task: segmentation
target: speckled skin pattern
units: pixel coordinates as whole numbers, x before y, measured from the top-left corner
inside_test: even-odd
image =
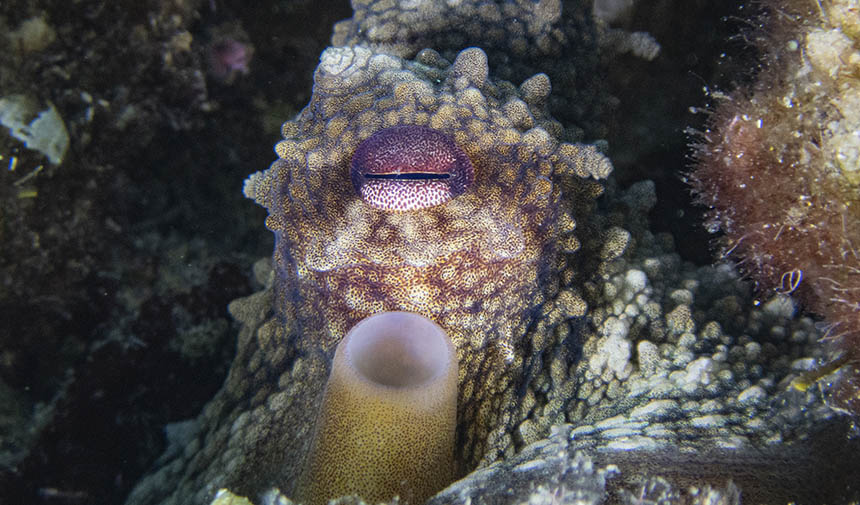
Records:
[[[415,125],[404,125],[382,129],[360,143],[354,152],[350,166],[350,174],[353,186],[366,203],[383,210],[406,211],[421,209],[441,204],[465,192],[474,181],[474,167],[469,158],[450,136],[425,126]]]
[[[449,68],[430,50],[413,62],[359,48],[331,48],[324,53],[316,73],[313,99],[300,115],[283,126],[284,139],[275,147],[280,159],[246,181],[245,194],[270,209],[266,226],[276,233],[272,289],[230,306],[234,316],[245,323],[237,356],[223,391],[204,411],[198,441],[204,452],[219,451],[216,461],[201,455],[172,463],[183,475],[172,500],[210,499],[217,485],[252,493],[272,484],[288,489],[298,475],[333,350],[348,329],[361,319],[379,311],[402,310],[421,313],[441,325],[455,343],[460,364],[457,458],[461,474],[484,458],[492,462],[515,445],[506,428],[516,417],[518,388],[535,368],[524,361],[537,360],[548,339],[525,337],[536,323],[541,334],[584,314],[586,302],[571,288],[573,274],[560,281],[567,255],[579,249],[573,214],[587,213],[612,165],[592,146],[559,143],[549,132],[561,128],[544,112],[550,85],[545,75],[536,75],[517,87],[489,79],[486,57],[480,49],[464,49]],[[423,124],[451,136],[474,164],[475,181],[465,193],[443,204],[414,212],[389,212],[365,204],[350,182],[349,165],[356,145],[381,129],[402,124]],[[149,501],[141,487],[130,503]]]
[[[285,138],[276,148],[280,158],[268,171],[250,177],[244,191],[271,211],[266,225],[276,233],[276,305],[281,311],[296,299],[314,309],[295,314],[299,326],[321,331],[322,348],[329,350],[353,324],[365,316],[388,309],[419,312],[444,326],[461,351],[467,346],[483,350],[490,346],[510,359],[516,337],[523,334],[533,308],[542,304],[541,281],[555,268],[559,240],[568,250],[575,250],[574,220],[561,204],[563,184],[574,184],[574,178],[607,176],[610,164],[590,147],[559,144],[534,120],[541,103],[533,104],[534,113],[512,88],[496,87],[487,77],[486,59],[480,50],[470,49],[461,53],[436,90],[417,71],[404,70],[400,60],[359,49],[333,49],[324,55],[316,77],[315,97],[298,119],[284,125]],[[452,137],[473,161],[476,180],[466,194],[420,212],[385,212],[362,202],[347,177],[349,161],[358,144],[379,129],[409,123],[426,125]],[[349,94],[341,94],[346,79],[360,78],[367,67],[374,71],[367,87],[355,82]]]
[[[539,71],[547,73],[557,89],[553,96],[552,113],[570,126],[567,133],[575,138],[603,138],[606,134],[605,120],[611,100],[600,85],[602,75],[599,64],[598,33],[591,15],[591,2],[552,0],[463,0],[456,2],[436,1],[352,0],[354,16],[335,25],[332,44],[336,46],[364,45],[389,54],[412,59],[423,48],[432,48],[451,60],[463,47],[480,46],[488,55],[491,72],[495,77],[518,83]]]
[[[542,110],[546,78],[539,76],[525,84],[533,103],[524,102],[510,85],[496,85],[489,79],[485,54],[476,48],[462,51],[449,69],[412,64],[364,49],[331,49],[324,55],[316,76],[315,97],[298,119],[283,126],[285,138],[276,148],[281,159],[265,172],[250,177],[244,191],[271,211],[266,225],[276,233],[275,272],[275,306],[284,318],[293,318],[309,347],[328,353],[351,326],[364,317],[381,311],[404,310],[423,314],[444,327],[456,345],[461,365],[461,418],[468,420],[460,447],[473,456],[481,455],[487,429],[504,411],[488,406],[489,399],[517,382],[515,378],[499,381],[496,375],[517,368],[509,363],[520,358],[524,335],[541,305],[552,295],[545,281],[558,275],[560,251],[574,252],[578,247],[571,210],[562,205],[563,191],[578,191],[582,200],[594,183],[587,180],[607,176],[611,165],[591,147],[557,143],[539,122],[554,126]],[[360,199],[347,178],[349,160],[358,143],[380,129],[402,124],[422,124],[449,135],[470,157],[476,176],[470,189],[445,204],[413,212],[390,212],[373,208]]]

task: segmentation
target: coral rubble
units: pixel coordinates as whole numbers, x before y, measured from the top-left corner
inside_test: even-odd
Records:
[[[151,2],[84,0],[72,3],[13,0],[0,2],[0,248],[0,389],[4,406],[0,415],[0,494],[4,503],[121,502],[142,473],[164,449],[164,423],[193,416],[218,389],[229,367],[234,323],[225,309],[229,300],[251,293],[250,264],[271,247],[269,238],[242,225],[255,212],[234,189],[252,165],[263,166],[271,157],[255,143],[264,133],[264,116],[253,113],[252,99],[268,100],[286,110],[296,111],[304,99],[284,84],[265,98],[249,91],[260,67],[252,64],[250,74],[237,76],[229,88],[207,74],[206,48],[217,27],[227,20],[243,25],[226,1]],[[282,38],[276,48],[291,57],[289,68],[267,69],[269,79],[295,75],[304,90],[324,42],[306,41],[296,50],[293,36]],[[320,16],[327,37],[338,13]],[[233,246],[244,243],[250,254]]]

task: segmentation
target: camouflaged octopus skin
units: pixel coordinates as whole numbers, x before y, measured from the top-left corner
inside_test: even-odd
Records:
[[[538,75],[523,86],[543,90],[531,105],[520,99],[513,88],[495,86],[488,78],[485,54],[477,48],[463,50],[437,86],[419,76],[421,71],[438,72],[437,68],[405,68],[396,58],[360,49],[329,49],[317,74],[314,99],[297,120],[284,125],[284,140],[275,147],[281,159],[265,172],[251,176],[244,192],[271,211],[266,225],[276,233],[276,308],[288,307],[294,299],[313,306],[313,311],[282,315],[296,318],[303,330],[324,328],[317,346],[329,351],[344,333],[361,318],[387,309],[420,312],[445,327],[467,361],[466,345],[477,349],[495,348],[510,361],[516,341],[524,334],[533,308],[543,304],[542,282],[557,273],[556,254],[560,249],[575,251],[579,244],[572,234],[575,222],[563,204],[563,187],[574,184],[574,178],[606,177],[611,165],[590,146],[561,145],[546,131],[557,126],[543,116],[539,101],[550,91],[546,76]],[[393,212],[376,209],[361,201],[347,177],[349,160],[358,143],[383,128],[411,124],[424,125],[449,135],[466,152],[475,168],[475,181],[466,193],[444,204],[413,212]],[[375,77],[346,87],[344,81],[363,77],[367,67]]]
[[[551,133],[561,129],[544,111],[551,84],[544,74],[534,76],[518,87],[489,79],[486,55],[476,47],[462,51],[450,66],[434,51],[425,51],[413,62],[359,47],[326,49],[315,75],[313,98],[299,116],[283,126],[284,139],[275,147],[280,158],[267,170],[250,176],[244,193],[269,209],[266,226],[276,234],[272,288],[231,306],[231,311],[243,324],[237,355],[223,390],[205,409],[187,451],[150,478],[169,480],[167,496],[152,496],[153,486],[138,486],[129,503],[204,503],[222,486],[252,495],[273,484],[288,490],[299,472],[334,348],[349,328],[362,318],[387,309],[419,312],[443,326],[456,344],[460,365],[457,457],[462,475],[482,460],[492,461],[515,450],[510,425],[518,422],[516,397],[539,360],[551,328],[584,315],[584,302],[559,274],[568,256],[579,248],[573,215],[587,210],[602,190],[597,180],[608,176],[612,164],[592,146],[559,143]],[[379,210],[363,202],[349,180],[350,157],[359,142],[385,127],[409,124],[425,125],[450,135],[475,165],[475,181],[466,192],[441,205],[408,213]],[[535,329],[545,335],[530,336]]]
[[[485,53],[475,48],[462,51],[448,70],[416,63],[406,66],[396,58],[357,48],[328,50],[315,79],[315,97],[298,119],[283,126],[285,139],[275,148],[281,158],[269,171],[250,177],[245,192],[271,211],[266,225],[276,233],[275,272],[275,305],[286,319],[294,319],[303,341],[328,354],[351,326],[366,316],[389,309],[419,312],[444,327],[457,347],[460,364],[460,460],[470,466],[482,455],[489,427],[499,425],[506,409],[498,401],[517,385],[525,347],[534,345],[525,335],[543,303],[557,294],[558,252],[578,249],[571,209],[563,204],[564,192],[584,198],[594,185],[584,179],[606,177],[612,167],[592,146],[560,145],[547,131],[558,130],[542,109],[550,89],[546,76],[538,74],[522,86],[531,103],[524,102],[511,86],[490,81]],[[359,199],[347,176],[350,157],[358,143],[380,129],[405,124],[421,124],[450,135],[474,164],[475,181],[465,193],[444,204],[413,212],[391,212],[373,208]],[[441,61],[428,50],[419,60],[438,65]]]
[[[352,0],[353,17],[336,24],[332,38],[333,46],[351,46],[364,45],[383,52],[405,58],[412,58],[423,48],[432,48],[451,60],[463,48],[473,46],[482,48],[488,55],[490,71],[494,77],[518,83],[536,73],[545,72],[555,85],[550,112],[567,125],[569,138],[604,138],[607,134],[605,123],[612,101],[605,92],[599,60],[599,34],[591,13],[592,1],[533,0],[467,0],[449,1],[427,0]]]
[[[533,125],[552,131],[559,126],[542,113],[543,100],[520,101],[513,86],[488,79],[480,51],[468,50],[449,69],[435,52],[422,52],[415,63],[361,49],[336,48],[324,53],[311,106],[286,126],[281,159],[268,171],[250,177],[247,193],[301,221],[275,217],[267,223],[280,235],[274,263],[258,263],[257,274],[270,288],[231,304],[231,312],[242,324],[236,358],[224,387],[196,421],[171,428],[171,443],[156,472],[142,480],[128,501],[129,505],[207,503],[221,486],[253,498],[273,484],[288,492],[301,460],[328,365],[328,353],[350,320],[377,303],[384,308],[419,302],[443,314],[455,331],[464,370],[459,425],[461,474],[476,469],[429,501],[434,504],[499,503],[535,492],[547,500],[586,493],[598,504],[602,482],[554,477],[538,482],[542,469],[579,466],[575,451],[582,451],[599,466],[613,465],[605,486],[622,504],[644,499],[662,503],[737,503],[728,489],[723,501],[691,501],[683,492],[689,484],[724,487],[731,478],[753,502],[780,503],[818,495],[833,469],[820,462],[846,459],[844,433],[832,429],[833,414],[815,387],[800,392],[791,381],[827,359],[811,320],[794,318],[791,302],[779,297],[756,308],[748,291],[729,267],[696,267],[681,262],[669,238],[648,232],[647,215],[656,200],[652,184],[639,183],[623,194],[609,192],[599,213],[590,205],[609,164],[589,148],[557,144]],[[382,213],[362,206],[348,181],[349,152],[324,151],[331,127],[353,145],[379,128],[424,117],[421,107],[436,107],[432,116],[448,118],[439,128],[469,140],[462,147],[487,170],[486,156],[494,156],[498,131],[484,131],[482,123],[512,121],[511,134],[521,135],[517,150],[534,153],[517,173],[563,153],[552,165],[550,200],[560,205],[557,213],[528,208],[520,216],[502,212],[511,202],[488,202],[489,214],[527,224],[548,218],[555,240],[531,235],[544,249],[523,247],[519,254],[539,272],[498,292],[504,303],[477,314],[401,289],[381,298],[359,278],[326,310],[322,281],[340,282],[334,261],[365,259],[394,262],[403,268],[441,249],[433,243],[427,251],[395,246],[399,257],[383,254],[366,238],[367,255],[354,255],[357,234],[373,216],[390,223],[376,228],[392,235],[421,217]],[[550,87],[539,75],[519,88],[520,97],[546,97]],[[456,198],[427,216],[454,211],[473,200]],[[813,440],[816,426],[834,433],[829,446]],[[339,205],[347,210],[345,218],[317,223]],[[512,178],[523,190],[544,179]],[[532,307],[524,314],[505,314],[505,308]],[[571,233],[566,211],[577,221],[576,238]],[[330,237],[323,249],[307,237]],[[447,228],[453,223],[431,219]]]

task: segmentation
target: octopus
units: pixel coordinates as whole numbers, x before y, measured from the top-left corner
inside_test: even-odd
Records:
[[[279,158],[268,170],[254,174],[246,181],[245,194],[270,210],[265,225],[276,234],[276,243],[267,290],[230,306],[235,317],[244,323],[236,360],[221,394],[206,407],[198,444],[203,451],[187,462],[176,460],[185,472],[170,500],[205,502],[220,486],[251,493],[273,484],[288,488],[298,475],[309,433],[335,345],[360,320],[377,312],[401,310],[422,314],[443,326],[455,343],[460,363],[458,458],[461,475],[482,460],[494,460],[515,446],[505,427],[517,418],[515,398],[524,384],[523,370],[537,370],[535,349],[554,343],[553,330],[583,316],[586,304],[573,286],[572,270],[565,283],[558,279],[581,244],[575,235],[578,214],[587,215],[612,165],[594,146],[569,144],[555,140],[562,128],[545,111],[551,85],[547,76],[539,73],[517,87],[490,79],[486,55],[479,48],[464,49],[451,64],[429,49],[411,61],[359,47],[327,49],[316,73],[313,99],[300,115],[283,126],[284,139],[276,147]],[[402,157],[408,132],[432,154],[434,164],[449,154],[452,174],[446,180],[405,178],[428,170],[396,170],[397,179],[380,178],[393,171],[380,152]],[[430,205],[395,208],[376,198],[387,191],[401,202],[404,185],[443,183],[447,197]],[[205,448],[225,445],[221,464],[204,460]],[[536,324],[545,341],[525,337]],[[366,191],[373,184],[385,186],[379,191]]]
[[[296,122],[285,125],[284,140],[275,147],[281,158],[268,171],[249,178],[245,192],[271,210],[267,224],[276,234],[274,305],[282,320],[291,321],[311,352],[321,352],[325,360],[346,331],[361,319],[377,312],[400,310],[420,313],[442,325],[455,343],[463,372],[460,378],[460,417],[470,420],[462,424],[460,460],[469,465],[484,452],[488,429],[503,415],[495,389],[503,383],[513,396],[517,379],[499,377],[522,364],[526,333],[545,300],[557,298],[562,287],[549,282],[563,265],[563,253],[576,251],[574,207],[562,203],[564,192],[580,192],[583,207],[600,191],[594,180],[607,176],[612,165],[592,147],[558,143],[548,131],[558,127],[541,108],[550,89],[546,76],[538,75],[524,84],[531,104],[522,99],[518,90],[500,86],[489,80],[486,56],[480,49],[463,50],[449,67],[429,51],[410,64],[387,55],[359,49],[332,49],[324,55],[315,82],[316,97]],[[445,181],[372,179],[357,184],[355,166],[367,167],[367,151],[375,151],[377,166],[388,167],[380,151],[405,156],[404,132],[417,133],[428,154],[452,153],[450,162],[463,173]],[[408,213],[376,204],[365,188],[374,182],[401,188],[436,182],[452,188],[449,201]],[[344,81],[367,76],[366,87],[356,82],[346,95]],[[429,139],[446,149],[426,148]],[[580,299],[575,292],[566,292],[565,298]]]
[[[563,2],[559,0],[462,0],[453,2],[412,1],[404,2],[388,2],[383,0],[351,1],[354,17],[335,23],[332,38],[332,46],[353,46],[360,45],[403,58],[412,58],[424,48],[432,48],[448,59],[453,59],[461,49],[471,46],[481,47],[488,55],[489,67],[496,78],[518,83],[537,73],[545,72],[558,87],[551,96],[553,114],[567,125],[568,134],[576,138],[600,138],[605,135],[613,100],[601,84],[603,75],[600,66],[598,44],[601,40],[601,31],[591,15],[591,2]]]
[[[797,317],[791,300],[783,296],[757,304],[729,265],[696,267],[681,262],[669,238],[648,232],[647,215],[655,200],[653,185],[644,182],[622,191],[612,187],[600,204],[612,163],[594,146],[562,142],[566,130],[549,113],[552,79],[539,72],[517,85],[492,77],[486,52],[475,47],[460,51],[451,62],[428,48],[407,59],[365,45],[327,48],[314,75],[313,95],[305,110],[282,126],[283,140],[276,145],[277,161],[245,180],[244,194],[269,210],[266,226],[276,237],[274,255],[258,263],[255,272],[265,289],[230,304],[230,313],[242,323],[235,359],[223,388],[196,419],[169,429],[170,447],[156,470],[141,481],[128,499],[128,505],[209,503],[222,488],[273,503],[284,502],[301,472],[335,346],[356,322],[382,311],[409,311],[431,318],[451,336],[459,361],[456,459],[458,480],[429,503],[499,503],[538,498],[599,503],[605,492],[632,503],[712,498],[735,504],[741,491],[763,503],[810,497],[823,454],[809,449],[817,425],[834,434],[835,417],[819,388],[791,389],[790,382],[824,358],[812,320]],[[824,447],[838,455],[841,438]],[[780,487],[762,480],[779,476]]]

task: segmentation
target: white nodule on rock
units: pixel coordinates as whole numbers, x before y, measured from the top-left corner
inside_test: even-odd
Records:
[[[18,94],[0,98],[0,124],[8,128],[10,135],[24,143],[26,147],[42,154],[54,165],[59,165],[63,160],[69,145],[69,136],[64,123],[56,108],[49,102],[46,109],[40,111],[36,101],[24,95]]]
[[[754,385],[742,391],[737,398],[738,403],[745,405],[755,404],[765,399],[767,394],[763,388],[757,385]]]
[[[589,365],[594,374],[600,374],[604,368],[608,368],[616,375],[622,375],[629,362],[631,351],[631,342],[625,338],[629,330],[629,323],[624,319],[612,317],[606,320],[601,327],[600,332],[603,336],[597,344],[597,352],[590,359]]]

